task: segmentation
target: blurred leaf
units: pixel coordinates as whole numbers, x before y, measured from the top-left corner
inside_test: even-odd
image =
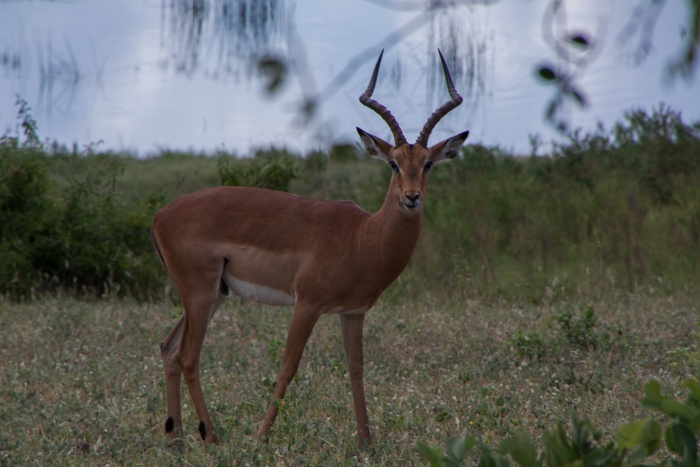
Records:
[[[447,449],[448,457],[459,465],[461,465],[466,455],[476,444],[476,440],[472,437],[463,436],[461,437],[452,437],[447,440]]]
[[[577,33],[569,36],[569,40],[572,44],[582,48],[588,48],[590,44],[588,39],[585,34],[581,33]]]
[[[538,74],[541,79],[548,81],[552,81],[557,79],[557,75],[553,68],[549,66],[545,65],[546,66],[540,66],[538,70]]]
[[[484,446],[481,453],[478,465],[476,466],[481,467],[508,467],[509,463],[507,459],[499,455],[494,456],[491,452],[488,447]]]
[[[660,410],[670,416],[681,417],[684,422],[690,421],[693,417],[693,410],[688,406],[678,401],[671,397],[665,397],[661,405]]]
[[[669,450],[678,454],[685,460],[697,460],[697,445],[696,438],[687,426],[679,423],[674,423],[665,430],[666,443]]]
[[[265,87],[267,94],[273,94],[280,90],[283,83],[286,78],[288,70],[286,64],[283,60],[276,57],[268,56],[261,58],[258,62],[258,69],[267,81]]]
[[[620,449],[634,450],[639,447],[647,457],[656,451],[660,443],[661,437],[661,426],[656,420],[650,419],[646,420],[640,420],[626,424],[621,425],[617,434],[616,441]]]
[[[421,442],[418,442],[416,447],[421,457],[426,461],[433,467],[438,467],[443,465],[443,455],[440,449],[431,447]]]
[[[574,461],[577,457],[563,427],[560,425],[557,429],[544,433],[543,437],[545,446],[545,457],[548,465],[564,465]]]
[[[687,379],[689,380],[684,381],[683,385],[687,388],[699,399],[700,399],[700,382],[699,384],[697,380]]]
[[[579,90],[575,89],[570,89],[569,93],[574,100],[582,107],[588,106],[587,105],[587,101],[585,97]]]
[[[537,458],[537,453],[534,445],[528,437],[520,435],[520,436],[506,439],[501,445],[502,452],[507,452],[516,463],[522,467],[535,467],[539,465]]]
[[[692,418],[688,421],[688,426],[691,430],[693,433],[697,433],[700,429],[700,412],[694,414]]]
[[[651,380],[644,386],[644,390],[645,396],[642,400],[642,405],[646,407],[653,408],[660,408],[663,400],[663,396],[661,394],[660,386],[659,382],[655,380]]]
[[[468,453],[476,444],[476,440],[470,436],[463,436],[459,437],[451,437],[446,440],[447,453],[446,455],[438,448],[431,447],[419,441],[416,447],[421,457],[434,467],[458,467],[464,464],[465,458]]]
[[[300,108],[301,113],[303,118],[308,121],[313,117],[318,107],[318,103],[315,99],[309,98],[305,98],[302,102]]]
[[[546,119],[552,121],[559,107],[560,103],[558,99],[553,99],[548,103],[545,114]]]

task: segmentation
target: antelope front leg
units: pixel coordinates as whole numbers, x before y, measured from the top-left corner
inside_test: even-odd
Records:
[[[267,409],[264,421],[257,435],[260,438],[265,438],[269,432],[273,424],[278,413],[278,400],[283,399],[285,393],[297,370],[307,341],[318,319],[318,316],[314,309],[303,307],[297,304],[289,327],[285,349],[276,384],[272,399]]]
[[[371,443],[368,414],[367,412],[363,379],[363,332],[364,314],[357,315],[341,315],[340,319],[343,341],[347,360],[349,377],[350,377],[357,427],[358,443],[361,448],[368,447]]]
[[[178,360],[192,400],[193,405],[199,419],[199,432],[202,439],[205,443],[220,444],[214,430],[213,425],[204,399],[200,381],[200,354],[209,319],[213,312],[206,308],[202,307],[205,312],[191,313],[185,318],[185,324],[178,354]]]

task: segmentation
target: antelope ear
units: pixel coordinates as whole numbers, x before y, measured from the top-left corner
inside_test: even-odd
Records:
[[[357,127],[357,131],[360,136],[368,154],[372,157],[389,162],[390,158],[389,154],[393,146],[380,138],[372,135]]]
[[[431,154],[431,160],[435,163],[447,161],[452,159],[458,155],[461,147],[469,135],[469,131],[466,131],[455,136],[449,138],[435,145],[430,148]]]

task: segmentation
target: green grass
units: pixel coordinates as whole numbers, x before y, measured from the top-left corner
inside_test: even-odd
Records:
[[[612,130],[589,135],[577,134],[547,157],[520,158],[495,148],[468,145],[460,158],[431,172],[422,237],[407,269],[368,315],[365,333],[366,389],[375,445],[365,453],[357,451],[349,385],[336,317],[324,317],[317,326],[268,444],[259,443],[252,434],[258,429],[275,380],[291,310],[230,300],[213,319],[202,357],[204,391],[223,446],[202,446],[188,394],[183,390],[185,436],[177,442],[167,442],[162,432],[165,415],[164,385],[158,347],[180,315],[147,233],[154,211],[174,197],[221,181],[218,158],[168,153],[144,161],[127,154],[51,151],[40,144],[33,119],[29,134],[0,138],[0,464],[291,465],[421,465],[415,443],[443,446],[445,437],[466,434],[491,447],[521,431],[534,440],[568,418],[572,409],[609,435],[623,422],[651,415],[639,407],[644,384],[653,377],[673,394],[684,379],[700,375],[699,299],[700,249],[700,122],[685,125],[677,114],[663,106],[652,114],[633,112]],[[376,210],[383,200],[390,170],[347,147],[300,158],[274,148],[258,155],[259,161],[229,162],[255,179],[267,162],[284,159],[299,170],[289,191],[311,197],[354,200],[367,210]]]
[[[431,300],[451,294],[449,289],[422,291],[423,300],[403,300],[392,293],[369,313],[365,333],[365,375],[374,446],[367,452],[357,452],[350,391],[336,316],[322,317],[315,330],[268,445],[254,439],[270,396],[269,381],[275,379],[291,310],[261,306],[234,299],[227,302],[212,321],[202,356],[202,385],[223,445],[215,447],[203,446],[197,433],[197,421],[184,385],[184,438],[169,443],[161,431],[165,416],[164,386],[158,345],[175,323],[180,310],[164,303],[144,304],[113,299],[78,301],[67,297],[45,298],[25,303],[0,302],[0,422],[0,464],[83,465],[111,464],[180,465],[224,464],[277,465],[421,465],[415,446],[418,441],[441,446],[445,437],[465,433],[490,446],[521,431],[536,439],[559,422],[565,422],[573,409],[610,434],[622,423],[648,414],[639,407],[643,384],[654,377],[671,391],[699,370],[697,359],[686,357],[699,349],[693,332],[700,316],[695,300],[677,298],[655,299],[633,294],[622,300],[599,299],[576,303],[560,302],[539,305],[510,303],[488,304],[470,300]]]

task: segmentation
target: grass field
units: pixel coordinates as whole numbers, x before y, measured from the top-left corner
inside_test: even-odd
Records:
[[[43,298],[22,304],[0,301],[0,422],[0,464],[5,465],[363,465],[422,465],[415,448],[417,440],[440,446],[447,436],[467,433],[492,446],[509,436],[523,431],[537,440],[541,433],[567,420],[572,409],[608,434],[623,422],[649,415],[639,408],[643,384],[654,377],[673,393],[684,378],[697,373],[697,307],[694,301],[673,298],[653,299],[638,295],[573,303],[561,301],[536,305],[506,303],[486,305],[476,301],[430,298],[453,296],[449,290],[423,290],[419,301],[401,299],[401,284],[369,313],[366,328],[366,382],[374,446],[367,452],[357,452],[351,399],[336,317],[324,317],[316,327],[269,444],[259,443],[253,434],[259,427],[281,356],[290,309],[265,307],[231,298],[213,319],[202,357],[204,389],[223,445],[205,447],[198,437],[196,419],[184,386],[184,439],[169,443],[161,432],[165,415],[165,395],[158,347],[181,311],[167,303],[144,304],[112,299],[81,301],[66,297]]]
[[[247,160],[169,153],[145,161],[128,154],[81,153],[42,144],[36,136],[0,136],[0,465],[424,465],[416,449],[417,442],[443,447],[446,437],[467,434],[495,450],[503,439],[523,432],[542,447],[541,435],[568,421],[573,410],[612,440],[621,423],[655,415],[640,407],[645,382],[658,379],[666,394],[682,394],[684,379],[700,377],[700,158],[700,122],[685,124],[678,114],[663,106],[651,114],[632,112],[609,133],[575,134],[550,156],[530,158],[469,144],[458,159],[431,172],[422,235],[408,268],[368,315],[365,330],[365,380],[374,444],[368,451],[357,451],[354,415],[336,316],[323,317],[316,327],[267,445],[254,438],[270,398],[284,346],[291,309],[263,307],[233,298],[218,312],[207,335],[202,360],[202,384],[222,446],[204,446],[199,439],[195,415],[183,386],[184,438],[171,443],[164,438],[165,394],[159,346],[182,313],[150,243],[149,227],[154,211],[176,196],[232,178],[249,184],[287,183],[291,192],[305,196],[353,200],[371,212],[381,204],[391,170],[348,147],[298,156],[273,147]]]

